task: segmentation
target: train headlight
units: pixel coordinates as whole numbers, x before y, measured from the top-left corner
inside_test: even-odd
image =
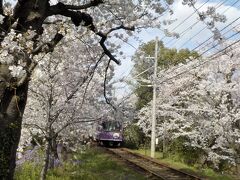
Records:
[[[114,133],[113,135],[113,139],[114,138],[116,139],[120,137],[120,134],[118,133]]]

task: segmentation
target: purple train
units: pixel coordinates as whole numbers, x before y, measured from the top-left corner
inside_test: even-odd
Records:
[[[99,125],[97,134],[96,139],[98,143],[98,144],[108,146],[121,146],[123,142],[123,129],[122,124],[118,121],[104,121]]]

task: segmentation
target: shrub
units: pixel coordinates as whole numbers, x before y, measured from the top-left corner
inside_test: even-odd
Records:
[[[201,164],[202,159],[203,159],[205,158],[202,158],[206,156],[202,150],[196,147],[188,146],[186,144],[188,141],[188,139],[184,137],[180,137],[178,138],[173,140],[170,144],[169,150],[171,154],[175,154],[178,159],[179,160],[187,164],[192,165],[197,164]]]
[[[41,167],[33,164],[34,163],[24,163],[22,166],[16,169],[15,178],[13,179],[20,180],[28,180],[39,179],[40,177],[40,175]]]
[[[140,126],[134,125],[136,124],[132,124],[128,126],[124,129],[124,143],[126,147],[133,149],[139,149],[142,144],[143,146],[144,142],[145,144],[146,138],[143,132],[139,127]]]

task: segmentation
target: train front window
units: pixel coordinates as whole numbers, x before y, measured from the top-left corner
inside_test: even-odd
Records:
[[[117,121],[106,121],[108,122],[103,122],[102,125],[103,130],[106,131],[120,131],[121,130],[121,126],[119,122]]]

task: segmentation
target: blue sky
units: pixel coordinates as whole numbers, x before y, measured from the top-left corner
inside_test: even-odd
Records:
[[[226,5],[230,5],[234,2],[236,1],[234,0],[229,0],[224,3]],[[224,0],[210,0],[210,2],[216,3],[220,2],[224,2]]]
[[[187,48],[192,49],[205,40],[209,38],[212,34],[210,30],[206,29],[204,24],[201,22],[195,25],[177,40],[172,38],[164,38],[163,41],[167,47],[173,47],[178,49],[183,48]],[[217,23],[216,26],[219,30],[223,29],[225,26],[240,16],[240,0],[236,1],[237,0],[227,0],[229,1],[223,0],[222,1],[216,0],[210,0],[207,4],[203,6],[200,10],[204,10],[209,6],[215,6],[213,7],[219,6],[217,10],[218,13],[223,14],[227,17],[227,23]],[[131,57],[134,53],[140,44],[132,38],[130,38],[129,43],[132,45],[125,44],[122,46],[122,50],[128,59],[122,60],[122,66],[116,66],[116,73],[115,78],[118,79],[119,77],[128,76],[132,68],[133,64],[131,61]],[[174,19],[177,18],[178,20],[170,26],[167,27],[170,31],[184,19],[190,15],[193,11],[193,9],[182,5],[182,0],[178,0],[173,6],[173,11],[175,12],[173,16],[165,16],[166,19],[170,18]],[[137,36],[144,42],[147,42],[154,39],[157,35],[161,40],[164,36],[161,30],[155,29],[147,29],[138,34],[134,34]],[[184,23],[175,30],[175,32],[180,33],[197,22],[197,16],[196,14],[190,18]],[[231,36],[233,32],[229,30],[235,26],[240,23],[240,18],[237,21],[223,31],[221,33],[226,33],[225,36],[227,38]],[[119,97],[124,96],[129,92],[129,88],[126,88],[122,82],[119,86],[124,86],[125,88],[118,91]],[[199,7],[208,0],[197,0],[196,7]],[[198,33],[201,29],[205,29],[196,36],[190,40],[189,39]],[[233,37],[239,39],[240,35]],[[222,6],[219,5],[224,2]]]

